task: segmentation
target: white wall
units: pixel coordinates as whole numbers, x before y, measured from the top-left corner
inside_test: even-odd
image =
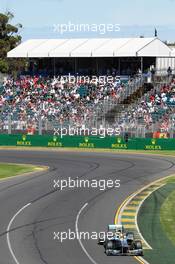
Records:
[[[173,72],[174,75],[175,73],[175,57],[171,57],[167,58],[157,58],[156,61],[156,67],[157,71],[161,71],[163,75],[164,74],[167,74],[167,70],[169,66],[172,68]]]

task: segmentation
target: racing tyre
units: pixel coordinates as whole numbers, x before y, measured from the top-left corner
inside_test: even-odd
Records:
[[[137,250],[143,249],[142,248],[142,242],[139,240],[134,242],[135,248]]]
[[[132,232],[127,232],[126,235],[127,239],[132,240],[134,240],[134,233]]]
[[[134,233],[132,232],[127,232],[126,234],[127,242],[129,243],[127,244],[131,246],[133,244],[134,238]]]
[[[110,256],[110,254],[109,250],[106,250],[105,252],[107,256]]]
[[[105,247],[106,247],[106,251],[109,249],[113,249],[114,245],[113,241],[109,240],[111,241],[107,241]]]

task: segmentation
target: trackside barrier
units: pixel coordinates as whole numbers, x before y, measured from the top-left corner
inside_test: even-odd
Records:
[[[126,150],[124,149],[133,150],[175,150],[175,139],[151,139],[147,138],[145,139],[141,138],[129,139],[127,143],[125,142],[123,138],[117,137],[109,137],[103,138],[92,136],[87,137],[85,136],[64,136],[63,138],[56,136],[44,136],[32,135],[34,136],[26,135],[0,135],[0,146],[16,146],[23,147],[21,146],[35,147],[70,148],[89,148],[93,149],[97,148],[110,149],[117,149]]]

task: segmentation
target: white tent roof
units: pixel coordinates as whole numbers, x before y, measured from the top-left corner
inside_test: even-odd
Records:
[[[71,57],[71,53],[72,53],[74,49],[76,49],[88,41],[87,39],[81,40],[83,39],[73,39],[71,40],[66,40],[66,42],[62,45],[57,47],[51,51],[50,52],[50,57]]]
[[[165,44],[157,38],[125,38],[109,39],[101,38],[99,39],[41,39],[29,40],[21,44],[17,47],[9,52],[7,56],[10,57],[32,57],[30,58],[37,57],[43,58],[46,57],[137,57],[135,56],[144,57],[167,57],[171,56],[171,49]]]
[[[173,48],[171,53],[172,57],[175,57],[175,48]]]

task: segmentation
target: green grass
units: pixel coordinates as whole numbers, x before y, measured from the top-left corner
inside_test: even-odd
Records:
[[[140,231],[143,236],[150,245],[153,250],[144,250],[144,258],[151,264],[170,264],[174,263],[175,255],[175,244],[170,239],[168,234],[165,230],[161,220],[160,214],[161,214],[162,207],[166,201],[166,200],[171,194],[175,192],[175,183],[169,182],[158,190],[152,193],[144,202],[139,211],[138,218],[138,223]],[[167,224],[171,226],[171,223]],[[166,212],[165,215],[166,218]]]
[[[175,203],[175,191],[173,191],[167,198],[163,204],[161,208],[160,214],[160,218],[163,229],[169,238],[173,243],[175,246],[175,209],[174,211]]]
[[[166,184],[171,183],[175,183],[175,176],[170,176],[172,177],[167,177],[169,178],[165,179],[165,182]]]
[[[7,178],[12,176],[23,175],[21,174],[37,171],[41,169],[41,168],[31,165],[26,165],[10,164],[2,164],[1,162],[0,167],[0,179]]]
[[[175,156],[175,151],[173,150],[171,151],[163,150],[161,151],[149,151],[149,153],[154,154],[167,155]],[[147,151],[146,150],[146,152],[147,152]]]

